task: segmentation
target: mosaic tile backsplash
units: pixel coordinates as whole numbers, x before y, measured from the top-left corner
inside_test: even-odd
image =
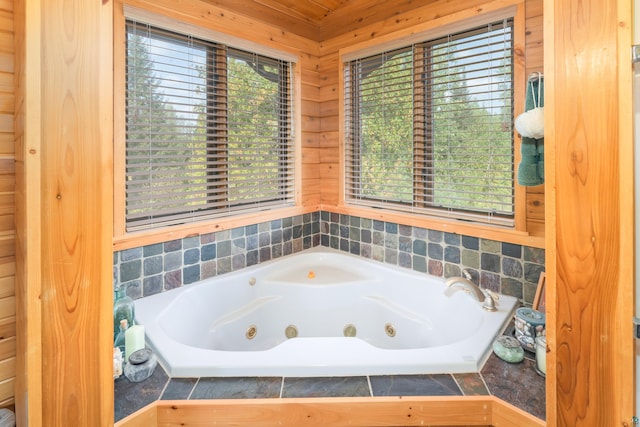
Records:
[[[544,250],[536,248],[347,215],[320,211],[217,232],[114,252],[113,259],[114,287],[125,286],[129,296],[135,299],[193,283],[203,279],[230,272],[321,245],[378,261],[441,277],[459,276],[465,268],[481,287],[518,298],[526,305],[532,305],[539,276],[544,269]]]

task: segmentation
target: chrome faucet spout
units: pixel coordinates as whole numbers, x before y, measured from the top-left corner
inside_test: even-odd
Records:
[[[497,311],[496,305],[492,295],[488,291],[486,293],[468,278],[462,277],[451,277],[445,281],[446,287],[453,289],[460,289],[474,296],[479,302],[483,303],[482,308],[488,311]]]

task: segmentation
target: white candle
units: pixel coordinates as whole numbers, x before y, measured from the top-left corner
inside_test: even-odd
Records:
[[[135,325],[128,328],[125,333],[125,362],[128,362],[129,356],[134,352],[141,349],[145,348],[145,331],[143,325]]]
[[[546,336],[541,336],[536,339],[536,365],[539,371],[546,375]]]

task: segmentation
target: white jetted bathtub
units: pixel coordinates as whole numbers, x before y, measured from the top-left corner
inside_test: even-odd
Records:
[[[322,247],[318,247],[272,261],[137,300],[135,304],[137,323],[144,325],[148,344],[156,353],[171,377],[228,376],[331,376],[478,372],[490,354],[494,338],[503,331],[517,307],[517,299],[500,294],[496,312],[483,311],[482,303],[466,292],[446,288],[442,279]]]

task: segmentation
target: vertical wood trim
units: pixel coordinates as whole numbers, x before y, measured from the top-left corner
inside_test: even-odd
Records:
[[[114,164],[113,168],[114,180],[114,201],[113,206],[114,228],[114,236],[122,236],[126,234],[125,215],[126,210],[125,193],[125,164],[124,157],[126,142],[126,112],[125,107],[126,89],[125,66],[126,45],[124,7],[122,0],[114,0],[113,34],[114,72],[113,98],[114,106],[114,123],[113,152]]]
[[[115,0],[102,0],[96,7],[98,29],[96,33],[99,59],[96,65],[99,84],[98,99],[92,101],[98,104],[98,121],[96,130],[99,135],[97,157],[88,163],[97,170],[97,181],[88,183],[89,188],[97,186],[97,212],[100,218],[98,230],[95,230],[95,223],[90,222],[84,231],[95,232],[99,243],[93,256],[97,258],[94,263],[98,269],[95,273],[96,280],[93,284],[96,288],[94,294],[99,298],[91,303],[87,309],[97,309],[99,313],[96,323],[99,329],[98,336],[99,341],[94,345],[99,354],[97,367],[89,365],[85,367],[84,376],[91,372],[98,377],[87,391],[90,404],[96,406],[97,412],[95,419],[87,419],[83,422],[88,424],[103,423],[110,426],[114,424],[113,336],[111,325],[113,321],[113,219],[113,173],[114,159],[113,155],[114,119],[114,44],[113,29]],[[84,339],[92,343],[95,339],[95,330],[89,328],[83,330]],[[84,5],[83,0],[78,1]]]
[[[556,292],[557,251],[556,246],[556,191],[555,187],[556,177],[556,164],[555,101],[555,87],[556,83],[555,70],[551,64],[555,64],[555,30],[554,26],[555,18],[553,4],[555,0],[544,0],[543,8],[544,44],[545,112],[544,122],[545,134],[545,223],[545,257],[546,279],[545,283],[546,301],[547,344],[546,401],[546,418],[548,427],[557,427],[557,410],[556,405],[557,399],[556,358],[556,327],[558,320],[556,314],[557,307]]]
[[[617,418],[622,423],[631,419],[638,409],[634,411],[636,391],[634,363],[635,365],[635,342],[633,338],[631,319],[633,318],[635,309],[635,259],[634,255],[635,239],[634,226],[635,216],[633,196],[626,197],[634,194],[634,121],[633,90],[640,90],[633,87],[633,66],[631,62],[629,48],[633,43],[633,7],[630,0],[617,0],[617,10],[618,98],[619,111],[618,120],[618,127],[620,148],[619,152],[620,224],[619,234],[620,240],[620,260],[619,264],[620,274],[619,284],[620,289],[617,295],[616,329],[617,333],[612,342],[612,347],[624,350],[615,352],[614,363],[617,367],[616,389],[620,391]]]
[[[298,55],[297,63],[293,64],[292,76],[293,80],[292,94],[293,96],[293,113],[294,149],[294,168],[295,174],[294,178],[295,196],[295,202],[296,206],[302,206],[304,200],[308,189],[303,187],[303,161],[304,149],[302,139],[302,115],[306,112],[303,110],[302,97],[302,78],[303,74],[302,63],[304,59],[303,55]]]
[[[41,277],[41,206],[40,202],[41,182],[42,135],[41,130],[41,63],[42,29],[41,0],[18,0],[14,3],[15,35],[15,73],[16,191],[16,302],[17,344],[15,402],[18,425],[42,426],[42,380]]]
[[[16,134],[15,107],[15,37],[16,27],[12,24],[15,20],[13,0],[0,2],[0,14],[7,23],[0,28],[0,215],[0,344],[12,340],[12,351],[8,358],[0,359],[0,405],[14,398],[16,340],[15,319],[16,301],[15,296],[15,249],[16,245],[15,224],[15,143]]]
[[[517,3],[516,13],[514,19],[514,70],[513,74],[514,78],[514,107],[513,105],[514,118],[524,112],[527,80],[526,71],[525,25],[525,2]],[[519,184],[517,180],[517,173],[521,160],[521,138],[514,126],[514,192],[515,199],[514,210],[515,230],[520,231],[526,231],[527,222],[526,199],[526,188]]]
[[[545,152],[551,171],[547,187],[547,242],[548,340],[551,351],[548,361],[547,392],[547,418],[549,426],[581,426],[628,425],[633,414],[633,343],[630,324],[633,296],[630,268],[633,264],[633,251],[629,240],[632,210],[627,199],[632,192],[630,161],[621,159],[632,157],[630,130],[631,112],[629,108],[630,85],[628,52],[629,40],[630,7],[621,0],[589,0],[578,3],[545,0],[545,33],[546,119]]]
[[[42,426],[107,426],[113,424],[112,335],[108,327],[112,313],[112,266],[111,243],[113,227],[112,220],[113,50],[112,27],[113,2],[108,0],[89,2],[85,0],[48,0],[42,4],[42,58],[41,77],[43,82],[42,91],[42,237],[42,415]]]

